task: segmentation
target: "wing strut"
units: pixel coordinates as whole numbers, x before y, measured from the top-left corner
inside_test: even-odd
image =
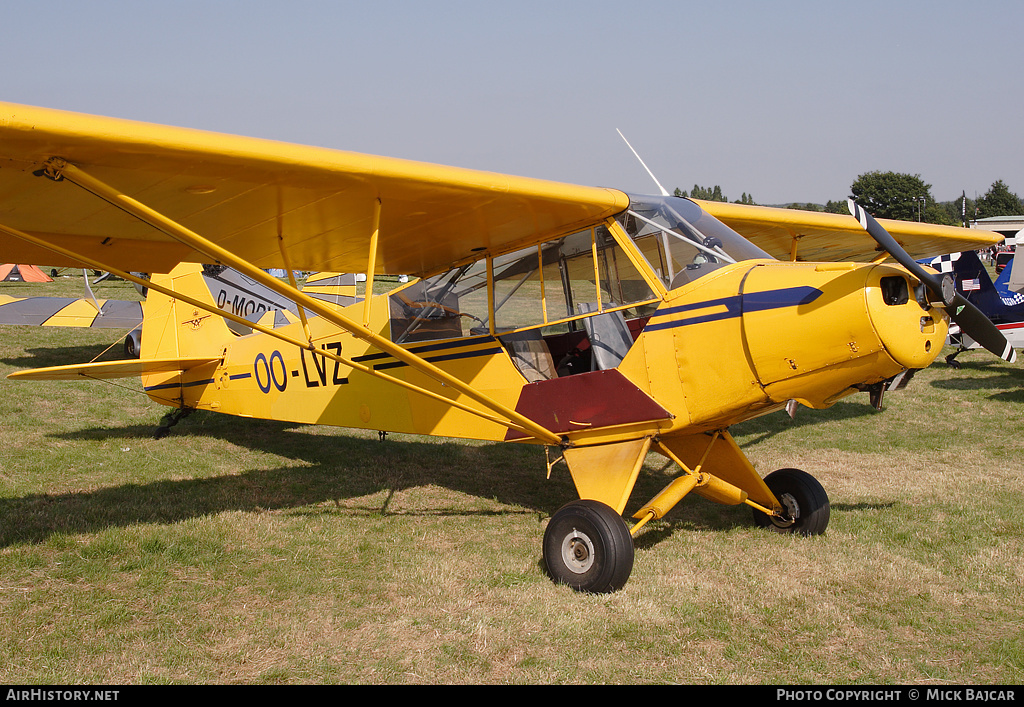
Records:
[[[290,284],[293,289],[298,290],[293,270],[284,243],[283,237],[279,232],[278,237],[278,245]],[[304,334],[308,342],[311,342],[312,336],[308,324],[304,308],[298,305],[297,309],[301,322]]]
[[[46,176],[52,179],[65,179],[160,231],[223,264],[235,269],[328,321],[442,384],[459,392],[509,421],[504,422],[440,396],[432,395],[445,403],[523,431],[547,443],[561,445],[562,439],[551,431],[475,389],[461,380],[344,316],[332,308],[286,284],[220,246],[208,240],[69,163],[57,157],[47,161]],[[25,234],[10,233],[53,250],[53,246]],[[345,365],[382,377],[378,372],[350,361],[345,361]],[[310,342],[295,342],[302,348],[312,348]],[[426,394],[431,392],[412,386],[419,392]],[[128,275],[127,280],[136,282],[137,278]],[[169,295],[181,298],[180,292]],[[74,257],[83,260],[79,255],[70,253]],[[112,270],[104,264],[103,269]]]
[[[529,437],[532,432],[514,423],[486,413],[415,385],[380,372],[370,367],[333,353],[328,350],[318,349],[308,343],[287,335],[278,330],[272,329],[246,319],[227,310],[214,309],[207,304],[185,294],[111,267],[108,271],[118,277],[184,302],[197,308],[228,319],[254,330],[273,337],[297,347],[313,351],[317,354],[360,372],[373,376],[500,425],[514,429]],[[73,259],[78,260],[94,268],[109,267],[104,264],[66,249],[49,243],[13,228],[0,224],[0,231]]]
[[[363,326],[368,329],[370,320],[372,296],[377,253],[381,210],[381,201],[379,197],[375,200],[374,206],[373,217],[365,284],[364,297]]]

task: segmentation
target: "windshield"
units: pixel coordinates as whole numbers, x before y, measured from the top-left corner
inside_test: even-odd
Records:
[[[677,197],[631,196],[630,208],[618,216],[618,221],[638,246],[666,287],[674,289],[727,264],[750,259],[773,259],[768,254],[687,199]]]

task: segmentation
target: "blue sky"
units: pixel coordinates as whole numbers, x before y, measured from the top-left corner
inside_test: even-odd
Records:
[[[1024,195],[1024,85],[1024,4],[1018,0],[841,2],[764,1],[496,2],[303,1],[11,2],[0,5],[0,100],[282,140],[647,193],[657,189],[615,131],[620,128],[667,189],[719,184],[732,200],[748,191],[760,203],[844,199],[858,174],[878,169],[920,174],[939,201],[983,194],[997,178]]]

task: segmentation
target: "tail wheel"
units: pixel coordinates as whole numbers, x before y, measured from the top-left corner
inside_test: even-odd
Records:
[[[783,517],[769,516],[758,511],[753,512],[756,525],[770,528],[780,533],[795,533],[803,535],[818,535],[824,533],[829,521],[830,507],[827,495],[823,487],[813,476],[799,469],[779,469],[764,478],[765,483],[782,505]]]
[[[544,534],[543,555],[548,574],[556,583],[565,584],[578,591],[592,593],[604,593],[616,591],[626,584],[632,570],[634,559],[634,548],[632,538],[623,519],[616,511],[605,504],[591,500],[578,500],[565,505],[553,515]]]

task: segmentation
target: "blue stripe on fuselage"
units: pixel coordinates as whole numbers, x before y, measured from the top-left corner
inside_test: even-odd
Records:
[[[655,312],[652,316],[652,321],[645,327],[645,331],[654,331],[738,317],[744,313],[792,307],[810,303],[823,294],[821,290],[808,286],[799,286],[790,288],[760,292],[748,293],[672,307]],[[725,308],[710,313],[700,314],[671,321],[653,321],[663,317],[704,311],[713,308]]]

